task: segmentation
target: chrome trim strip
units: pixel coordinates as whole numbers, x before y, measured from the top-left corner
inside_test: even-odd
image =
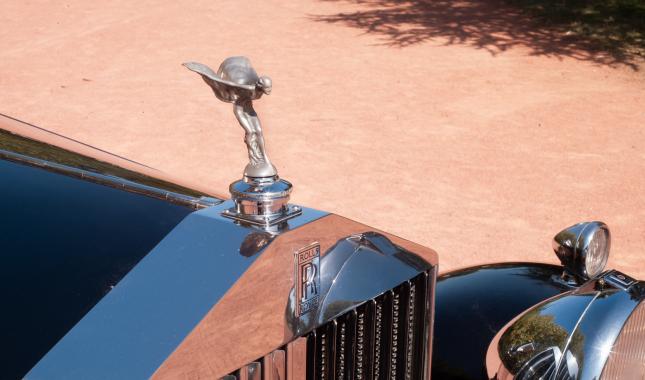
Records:
[[[188,206],[196,209],[200,209],[217,205],[224,201],[221,199],[210,197],[202,197],[198,198],[178,193],[163,190],[153,187],[144,185],[118,177],[110,176],[64,165],[0,149],[0,158],[19,163],[44,169],[68,176],[77,178],[123,190],[144,195],[182,205]]]
[[[191,213],[178,225],[109,293],[27,374],[27,379],[118,379],[150,377],[212,308],[260,256],[261,248],[247,257],[241,248],[248,236],[259,233],[257,229],[241,225],[221,216],[222,210],[232,207],[232,200]],[[303,215],[289,221],[276,235],[286,232],[327,215],[317,210],[303,208]]]
[[[10,121],[16,125],[26,126],[39,131],[46,135],[54,136],[59,139],[70,142],[75,145],[81,146],[117,159],[121,160],[150,169],[154,169],[146,165],[118,155],[83,142],[71,138],[24,121],[18,119],[0,112],[0,129],[5,130],[11,133],[21,135],[9,125],[4,124],[8,121]],[[51,141],[36,139],[33,140],[56,146],[58,146]],[[33,139],[32,137],[24,137],[26,138]]]
[[[430,269],[427,274],[427,279],[425,293],[426,291],[426,319],[424,327],[424,343],[426,352],[424,368],[425,368],[423,379],[431,379],[432,367],[433,336],[434,330],[435,304],[436,282],[438,271],[438,266],[434,266],[434,268]]]
[[[196,184],[187,182],[181,178],[177,178],[142,164],[124,158],[81,142],[69,138],[48,130],[5,115],[0,114],[0,135],[7,133],[15,137],[23,143],[42,148],[44,153],[55,151],[71,153],[73,155],[78,155],[84,163],[88,160],[109,165],[118,170],[123,170],[127,172],[136,173],[153,178],[167,184],[174,185],[205,195],[210,195],[220,199],[224,199],[228,197],[217,193],[213,193],[212,189],[208,189]],[[6,149],[2,147],[4,140],[0,136],[0,148],[14,152],[29,155],[20,146],[15,151],[13,147]],[[36,155],[35,158],[47,158]],[[171,189],[167,190],[176,191]]]

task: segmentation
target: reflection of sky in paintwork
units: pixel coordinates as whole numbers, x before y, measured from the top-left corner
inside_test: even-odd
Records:
[[[505,268],[497,266],[489,268],[487,266],[473,270],[464,270],[451,274],[443,275],[441,279],[442,285],[437,291],[447,294],[451,294],[455,292],[459,292],[459,294],[478,294],[479,297],[496,297],[503,299],[511,297],[515,297],[515,289],[520,285],[524,296],[529,299],[544,299],[553,295],[552,291],[557,291],[558,287],[555,283],[549,280],[551,274],[548,270],[538,267],[529,267],[525,268],[514,266]],[[502,278],[504,286],[490,286],[491,283],[495,283],[500,281]],[[486,289],[489,291],[485,294],[479,294],[479,289]],[[468,281],[462,281],[461,278],[467,276]],[[497,308],[501,308],[505,305],[498,305]],[[526,286],[527,282],[534,286]]]
[[[0,209],[4,218],[0,240],[0,294],[5,312],[0,314],[1,338],[0,355],[3,359],[2,378],[20,378],[93,307],[156,245],[172,229],[193,210],[156,199],[26,165],[0,159]]]
[[[572,295],[561,298],[540,308],[539,313],[541,315],[549,315],[554,316],[554,322],[558,325],[564,328],[569,332],[571,332],[582,314],[589,303],[593,298],[595,294],[587,294],[585,295]]]
[[[360,301],[372,298],[380,294],[383,289],[390,289],[415,276],[421,271],[417,268],[411,267],[408,263],[390,255],[386,255],[367,247],[361,247],[357,251],[353,249],[353,253],[342,266],[342,270],[338,271],[333,281],[333,285],[327,294],[324,302],[327,303],[339,300],[350,301]],[[334,254],[323,256],[321,273],[326,274],[330,272],[327,264]],[[385,273],[388,275],[374,275],[377,273]],[[326,282],[322,276],[320,282]]]

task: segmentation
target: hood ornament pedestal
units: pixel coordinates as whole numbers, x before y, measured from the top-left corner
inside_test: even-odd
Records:
[[[259,76],[253,68],[248,58],[242,56],[226,58],[215,72],[207,66],[196,62],[183,63],[185,67],[199,74],[211,88],[218,99],[228,103],[233,103],[233,111],[239,123],[245,131],[245,141],[248,151],[249,161],[244,170],[243,179],[234,182],[228,187],[234,202],[234,207],[225,211],[222,215],[229,218],[255,225],[267,227],[279,224],[302,213],[301,208],[287,204],[292,188],[291,183],[278,177],[277,170],[270,160],[266,152],[264,138],[259,118],[253,107],[253,100],[258,100],[263,94],[269,95],[272,88],[272,80],[266,76]]]

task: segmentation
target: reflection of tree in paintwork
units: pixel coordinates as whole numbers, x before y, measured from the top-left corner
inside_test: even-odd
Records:
[[[105,175],[117,177],[144,185],[158,188],[164,190],[195,197],[205,196],[205,194],[156,178],[152,177],[105,162],[63,149],[59,147],[35,140],[20,136],[4,130],[0,130],[0,150],[4,150],[55,163],[75,168]]]
[[[549,315],[541,315],[537,309],[528,313],[513,324],[501,338],[499,347],[500,355],[503,359],[505,367],[513,373],[517,373],[524,363],[534,355],[550,347],[556,346],[563,350],[566,344],[568,336],[567,331],[555,322],[553,316]],[[580,352],[584,341],[584,336],[577,330],[573,336],[569,350],[573,352]],[[517,349],[531,342],[534,344],[533,349]]]
[[[243,241],[239,249],[240,254],[245,257],[250,257],[255,255],[262,251],[267,246],[272,242],[275,237],[269,233],[265,232],[254,231],[247,235]]]

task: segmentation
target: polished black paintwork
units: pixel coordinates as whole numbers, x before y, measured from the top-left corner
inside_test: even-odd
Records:
[[[51,163],[63,165],[67,167],[100,174],[134,182],[139,184],[194,197],[208,196],[207,194],[156,178],[152,177],[83,155],[52,145],[15,134],[0,128],[0,158],[4,152],[16,153],[33,159],[40,160],[44,163]],[[117,159],[122,159],[140,165],[135,162],[113,155]],[[90,147],[98,152],[107,153],[96,148]],[[76,142],[84,146],[89,146]]]
[[[496,333],[513,318],[523,311],[543,300],[568,290],[569,289],[552,280],[552,276],[560,276],[563,267],[553,265],[529,263],[504,263],[479,266],[446,273],[438,277],[436,289],[434,337],[432,369],[432,379],[478,380],[486,379],[485,368],[485,358],[488,345]]]
[[[20,378],[68,331],[143,257],[178,223],[193,210],[143,195],[121,190],[38,168],[0,159],[0,208],[2,212],[0,236],[0,298],[2,305],[0,316],[0,355],[2,366],[0,378]]]

